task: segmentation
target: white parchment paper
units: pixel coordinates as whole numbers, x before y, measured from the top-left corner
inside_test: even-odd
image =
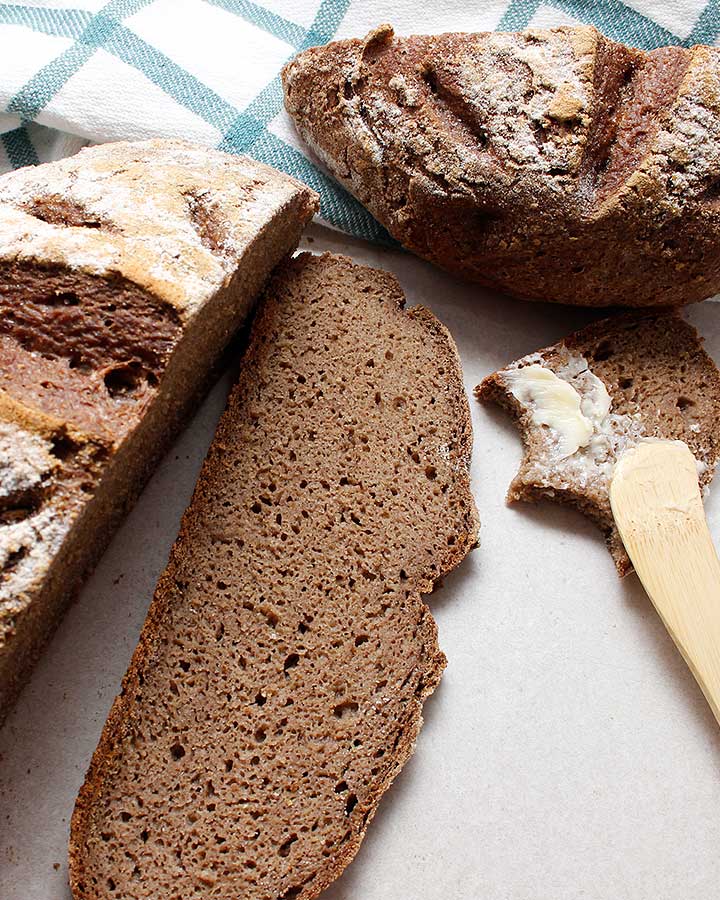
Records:
[[[416,753],[383,801],[357,859],[325,896],[329,900],[694,900],[720,897],[720,730],[634,575],[620,582],[598,532],[578,514],[552,505],[505,507],[504,494],[521,456],[519,437],[503,413],[470,401],[476,438],[471,478],[482,522],[482,544],[430,599],[449,664],[440,687],[428,704]],[[0,900],[68,900],[66,846],[74,799],[141,628],[144,616],[223,404],[230,378],[225,376],[167,456],[64,621],[0,735]],[[347,252],[359,261],[391,269],[398,275],[411,304],[427,304],[451,330],[460,349],[468,395],[483,376],[515,358],[555,341],[597,315],[573,309],[514,301],[459,282],[404,253],[376,249],[314,226],[303,243],[307,249]],[[708,351],[720,361],[720,306],[706,301],[686,313],[706,337]],[[706,503],[712,531],[720,540],[720,481]]]

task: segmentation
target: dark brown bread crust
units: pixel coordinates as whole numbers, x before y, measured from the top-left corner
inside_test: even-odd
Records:
[[[76,805],[70,848],[71,885],[76,900],[103,898],[185,900],[193,895],[252,898],[312,898],[336,878],[354,856],[380,799],[412,751],[420,725],[422,701],[435,688],[446,660],[438,648],[435,622],[421,597],[476,543],[477,520],[469,488],[471,426],[455,348],[445,329],[424,309],[403,310],[404,296],[391,274],[356,266],[344,257],[303,254],[274,277],[264,298],[237,386],[233,390],[155,597],[120,695],[115,702]]]
[[[508,501],[549,499],[573,505],[595,522],[603,533],[620,575],[626,575],[632,568],[614,522],[609,501],[607,480],[599,477],[580,485],[561,471],[540,473],[537,463],[543,452],[542,432],[531,420],[529,410],[517,401],[505,382],[504,372],[543,360],[544,365],[557,372],[573,357],[585,358],[591,372],[604,383],[612,401],[612,412],[637,422],[643,437],[685,441],[701,465],[699,476],[701,486],[706,487],[712,479],[720,454],[720,372],[702,347],[702,341],[695,329],[675,313],[648,316],[634,313],[600,321],[487,377],[476,390],[477,399],[499,403],[513,415],[521,432],[525,453],[520,469],[508,492]]]
[[[517,296],[584,305],[679,305],[707,298],[720,289],[720,209],[717,173],[720,169],[720,49],[667,47],[647,53],[615,43],[589,27],[503,33],[394,37],[390,26],[382,26],[363,40],[344,40],[304,51],[283,70],[286,105],[301,134],[332,172],[406,248],[450,271]]]

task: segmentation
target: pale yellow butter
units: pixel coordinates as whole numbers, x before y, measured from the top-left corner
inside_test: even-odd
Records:
[[[587,371],[584,377],[592,379],[591,391],[582,397],[572,385],[558,376],[550,369],[538,364],[532,364],[521,368],[504,371],[503,376],[508,388],[518,401],[529,408],[532,419],[537,425],[550,427],[557,436],[559,457],[563,458],[573,455],[579,448],[587,446],[599,425],[609,413],[611,401],[603,382]]]

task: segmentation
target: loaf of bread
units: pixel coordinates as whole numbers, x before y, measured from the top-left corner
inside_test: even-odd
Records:
[[[444,327],[424,309],[404,310],[402,290],[391,275],[355,265],[343,257],[303,255],[290,262],[273,278],[254,324],[250,346],[151,606],[138,647],[103,732],[73,814],[70,853],[71,884],[75,900],[150,900],[196,897],[303,900],[317,896],[353,858],[380,799],[412,751],[420,727],[423,699],[435,688],[444,665],[434,622],[422,596],[475,545],[477,525],[468,476],[471,442],[469,413],[454,345]]]
[[[487,377],[477,389],[478,399],[499,402],[516,418],[526,448],[519,472],[509,488],[509,501],[547,498],[576,506],[600,526],[621,576],[632,568],[613,519],[608,492],[614,466],[623,451],[648,438],[685,441],[696,458],[701,487],[708,486],[720,456],[720,372],[703,349],[697,331],[674,312],[651,315],[632,313],[594,324]]]
[[[294,249],[304,225],[317,207],[316,195],[296,181],[256,162],[173,140],[99,145],[68,159],[0,177],[0,605],[0,721],[15,698],[40,650],[82,578],[96,560],[168,443],[199,399],[223,347],[247,315],[252,301],[275,264]]]
[[[519,297],[586,305],[679,305],[705,298],[720,290],[720,48],[667,47],[647,53],[615,43],[590,27],[498,33],[397,37],[384,25],[362,40],[345,40],[303,51],[284,71],[285,103],[300,133],[330,170],[406,248],[450,271]]]

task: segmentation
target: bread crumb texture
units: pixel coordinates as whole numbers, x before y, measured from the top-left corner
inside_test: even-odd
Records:
[[[301,52],[284,70],[285,104],[303,138],[340,181],[410,250],[453,272],[521,297],[588,305],[678,305],[708,297],[720,289],[720,49],[668,47],[646,52],[623,46],[584,26],[519,32],[397,37],[384,25],[362,40],[344,40]]]
[[[620,574],[625,574],[632,568],[616,528],[609,503],[609,483],[619,455],[645,438],[655,438],[685,441],[696,458],[701,487],[709,486],[720,454],[720,372],[704,350],[696,330],[675,313],[653,315],[630,314],[600,321],[487,377],[476,390],[477,399],[499,402],[515,417],[524,442],[524,459],[507,495],[509,501],[547,498],[576,506],[600,526]],[[593,431],[588,441],[569,456],[562,452],[562,442],[556,429],[538,424],[532,399],[522,398],[513,390],[514,374],[536,364],[548,368],[576,390]],[[610,410],[598,401],[598,392],[606,390],[610,400]]]
[[[256,320],[250,345],[154,600],[120,697],[115,702],[73,815],[70,861],[74,898],[143,898],[238,897],[271,900],[315,897],[352,860],[382,795],[412,751],[420,727],[422,701],[437,685],[444,663],[431,614],[421,597],[476,543],[477,521],[469,486],[471,427],[456,351],[446,330],[423,308],[404,310],[403,294],[392,275],[358,266],[344,257],[303,255],[290,262],[271,282]]]

